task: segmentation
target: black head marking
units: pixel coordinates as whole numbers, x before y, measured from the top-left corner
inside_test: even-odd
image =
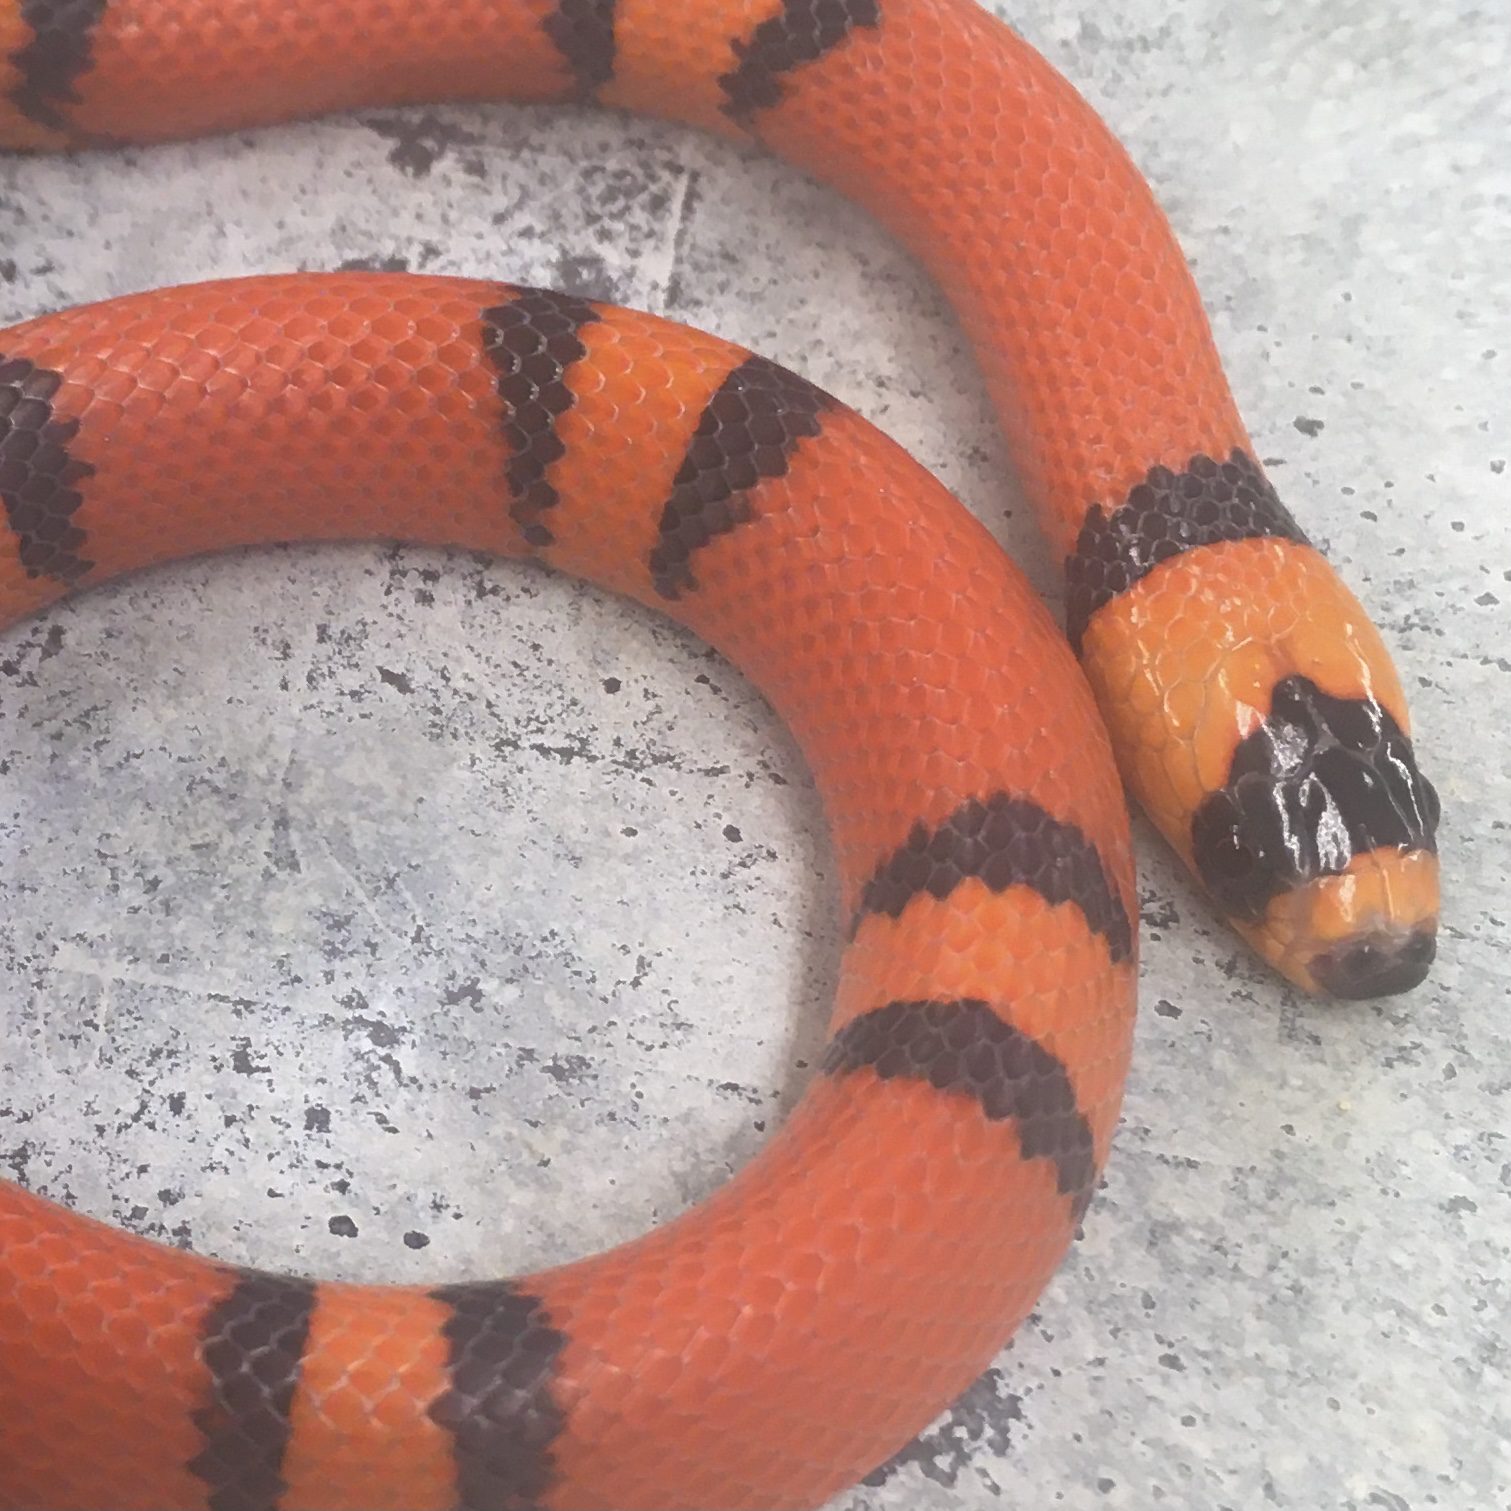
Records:
[[[1219,904],[1235,918],[1257,922],[1275,896],[1318,878],[1343,872],[1355,856],[1385,846],[1434,852],[1439,806],[1435,790],[1418,770],[1410,742],[1390,713],[1374,700],[1335,698],[1321,691],[1310,679],[1297,675],[1275,685],[1269,717],[1237,746],[1226,785],[1203,800],[1193,820],[1193,850],[1198,873]]]

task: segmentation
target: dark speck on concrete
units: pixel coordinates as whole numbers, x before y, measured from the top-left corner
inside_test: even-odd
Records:
[[[584,1056],[575,1054],[566,1054],[552,1057],[541,1063],[540,1068],[543,1073],[561,1084],[570,1084],[592,1076],[593,1072],[592,1062]]]
[[[484,999],[480,982],[477,978],[470,978],[447,988],[443,994],[443,1001],[448,1007],[465,1003],[474,1009],[480,1008]]]
[[[427,176],[440,158],[454,147],[474,144],[477,138],[473,134],[434,114],[395,113],[391,115],[367,117],[364,122],[372,131],[394,143],[388,159],[392,164],[411,177],[420,178]]]
[[[255,1058],[249,1041],[243,1041],[232,1050],[231,1067],[236,1074],[246,1076],[270,1073],[270,1066],[265,1062],[260,1062]]]
[[[578,251],[574,253],[563,253],[557,258],[552,286],[562,292],[587,299],[614,300],[620,297],[617,282],[607,262],[601,257],[591,253]]]
[[[328,1228],[331,1235],[350,1238],[358,1236],[358,1227],[354,1220],[348,1215],[342,1214],[331,1217],[328,1222]]]
[[[411,265],[408,258],[402,254],[394,253],[385,255],[380,254],[350,257],[337,264],[337,271],[357,271],[399,273],[409,271]]]

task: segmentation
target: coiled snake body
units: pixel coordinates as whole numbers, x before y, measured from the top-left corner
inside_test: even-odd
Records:
[[[799,739],[827,806],[849,925],[826,1059],[795,1113],[752,1164],[713,1198],[634,1244],[538,1275],[422,1288],[339,1286],[238,1269],[121,1234],[9,1185],[0,1185],[0,1507],[305,1511],[309,1508],[766,1508],[816,1505],[895,1451],[985,1366],[1038,1296],[1084,1213],[1111,1139],[1129,1054],[1135,986],[1135,894],[1119,773],[1243,935],[1302,988],[1347,997],[1406,990],[1426,973],[1436,922],[1435,796],[1414,765],[1403,693],[1378,635],[1281,503],[1252,455],[1179,249],[1136,169],[1068,83],[971,0],[0,0],[0,148],[49,150],[162,140],[375,102],[590,98],[761,141],[864,203],[927,262],[970,335],[1040,520],[1068,572],[1069,644],[980,526],[896,447],[807,381],[712,337],[577,297],[475,281],[376,274],[270,276],[138,295],[0,330],[0,620],[8,624],[78,587],[160,559],[255,542],[385,535],[543,558],[691,625],[750,675]]]

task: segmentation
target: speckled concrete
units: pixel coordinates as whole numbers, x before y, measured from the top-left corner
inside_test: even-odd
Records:
[[[677,631],[547,574],[466,556],[378,546],[261,553],[162,570],[62,607],[0,639],[0,944],[5,974],[0,1150],[8,1174],[97,1215],[236,1260],[357,1278],[448,1278],[534,1266],[628,1236],[706,1192],[761,1144],[813,1058],[834,967],[828,863],[813,791],[788,739],[738,674]],[[1511,313],[1505,267],[1511,200],[1511,16],[1475,0],[1020,0],[1012,19],[1092,96],[1155,182],[1195,263],[1236,387],[1279,485],[1382,622],[1413,692],[1424,760],[1444,795],[1447,924],[1431,986],[1386,1004],[1325,1008],[1296,997],[1242,952],[1157,847],[1143,849],[1144,1012],[1122,1134],[1087,1232],[1021,1338],[956,1410],[837,1508],[853,1511],[990,1507],[1501,1511],[1511,1505],[1511,1059],[1507,935],[1511,593]],[[1001,449],[948,311],[907,258],[845,205],[772,162],[677,130],[586,111],[386,111],[227,141],[74,161],[0,161],[0,321],[148,285],[251,271],[375,264],[545,282],[667,312],[759,348],[851,401],[937,470],[1054,590],[1044,557],[1004,487]]]

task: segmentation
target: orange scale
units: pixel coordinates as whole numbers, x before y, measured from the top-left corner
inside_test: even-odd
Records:
[[[0,1389],[0,1506],[92,1511],[106,1505],[136,1511],[202,1506],[204,1486],[185,1467],[202,1442],[191,1418],[206,1383],[198,1355],[197,1319],[227,1291],[230,1277],[202,1260],[150,1245],[9,1187],[0,1187],[0,1233],[5,1236],[7,1272],[45,1275],[50,1296],[43,1306],[29,1290],[0,1275]],[[119,1346],[113,1325],[117,1310],[138,1300],[167,1304],[166,1317],[153,1332],[151,1352]],[[75,1442],[81,1421],[89,1425],[91,1452],[57,1455],[56,1445]],[[129,1482],[123,1483],[118,1469],[123,1463],[136,1466]],[[143,1442],[155,1445],[150,1463],[140,1451]],[[38,1234],[47,1238],[29,1253],[28,1239]]]
[[[572,1452],[563,1454],[564,1478],[552,1500],[555,1504],[591,1504],[614,1493],[614,1505],[695,1505],[700,1464],[727,1461],[733,1442],[749,1452],[752,1466],[771,1462],[814,1389],[838,1393],[851,1402],[850,1421],[836,1429],[832,1451],[852,1468],[862,1453],[874,1457],[905,1434],[894,1392],[896,1378],[917,1376],[918,1362],[909,1355],[878,1360],[872,1342],[876,1319],[900,1313],[903,1299],[889,1300],[880,1274],[864,1268],[862,1226],[839,1222],[836,1237],[846,1268],[826,1294],[801,1297],[811,1322],[797,1336],[811,1339],[813,1311],[831,1317],[841,1336],[826,1335],[824,1377],[810,1379],[800,1358],[780,1354],[768,1361],[770,1379],[745,1380],[741,1392],[727,1397],[685,1372],[667,1371],[650,1401],[620,1398],[620,1410],[638,1423],[633,1441],[624,1440],[623,1419],[605,1419],[575,1408],[566,1430]],[[931,1119],[955,1123],[963,1114],[926,1089],[878,1085],[869,1095],[889,1106],[874,1108],[886,1127],[901,1115],[927,1144]],[[1012,1206],[1010,1170],[1024,1171],[1025,1189],[1044,1199],[1043,1178],[1004,1157],[1014,1141],[988,1129],[990,1148],[972,1165],[993,1183],[992,1213],[1000,1202]],[[908,1260],[904,1242],[901,1267],[916,1275],[935,1274],[952,1251],[934,1230],[939,1213],[927,1206],[919,1215],[904,1218],[930,1230],[916,1259]],[[584,1339],[581,1326],[568,1322],[569,1346],[562,1365],[569,1380],[581,1354],[590,1379],[597,1357],[615,1347],[612,1338]],[[620,1499],[621,1487],[636,1483],[635,1465],[642,1464],[661,1501]],[[552,1289],[556,1276],[542,1281],[552,1316],[571,1317],[570,1301]],[[750,1498],[735,1498],[735,1505],[772,1505],[770,1476]],[[899,1241],[881,1248],[876,1258],[898,1264]],[[651,1322],[664,1329],[671,1319],[663,1306]],[[622,1345],[639,1351],[645,1344],[638,1331]],[[593,1437],[590,1442],[575,1438],[579,1417]],[[917,1304],[917,1284],[907,1281],[907,1305]],[[814,1219],[801,1209],[793,1215],[800,1228]],[[691,1394],[699,1398],[696,1410],[677,1402]],[[972,1347],[980,1351],[985,1340],[973,1333]],[[658,1479],[651,1469],[658,1460],[664,1468]],[[623,1367],[640,1380],[639,1365]],[[868,1299],[857,1306],[854,1286]],[[862,1434],[869,1440],[864,1450],[856,1447]],[[804,1496],[820,1493],[805,1482]]]
[[[457,1502],[452,1435],[430,1419],[427,1407],[449,1388],[448,1347],[441,1331],[450,1309],[414,1289],[326,1285],[318,1290],[290,1418],[293,1429],[281,1470],[286,1487],[278,1503],[282,1511],[368,1511],[376,1505],[401,1505],[414,1511],[445,1511]],[[388,1430],[374,1433],[374,1419]]]
[[[1114,964],[1104,939],[1091,933],[1079,908],[1073,902],[1051,904],[1024,885],[995,893],[975,879],[961,883],[943,900],[924,893],[911,899],[899,918],[867,915],[846,954],[829,1031],[833,1036],[858,1017],[896,1000],[983,1000],[1014,1026],[1049,1047],[1075,1032],[1075,1056],[1065,1067],[1084,1109],[1102,1105],[1121,1082],[1130,1053],[1135,981],[1132,963]]]

